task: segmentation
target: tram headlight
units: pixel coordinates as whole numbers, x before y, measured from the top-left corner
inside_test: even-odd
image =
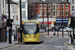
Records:
[[[34,39],[36,36],[37,35],[34,35]]]
[[[26,38],[27,38],[26,34],[25,37]]]

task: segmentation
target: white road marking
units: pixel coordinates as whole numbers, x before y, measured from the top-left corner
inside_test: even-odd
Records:
[[[0,50],[4,50],[6,49],[2,49]]]
[[[34,50],[39,47],[42,46],[46,46],[46,45],[45,45],[41,44],[43,45],[38,45],[38,46],[32,49],[33,50]],[[45,48],[40,50],[44,50],[46,47],[43,47]],[[47,45],[48,46],[50,45]]]
[[[13,46],[11,46],[10,48],[10,46],[6,48],[0,49],[3,50],[4,50],[15,47],[15,46],[19,46],[17,45]]]
[[[34,50],[40,46],[38,46],[32,49],[33,50]]]

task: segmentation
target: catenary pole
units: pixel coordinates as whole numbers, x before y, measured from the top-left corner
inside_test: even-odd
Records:
[[[12,42],[11,36],[12,34],[12,30],[10,24],[10,0],[8,0],[8,13],[9,25],[9,44],[13,43]]]
[[[21,0],[20,1],[20,33],[21,43],[22,41],[22,16],[21,5]]]

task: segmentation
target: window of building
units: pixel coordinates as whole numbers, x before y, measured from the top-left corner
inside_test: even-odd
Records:
[[[72,11],[74,11],[74,6],[72,6]]]
[[[6,10],[8,14],[8,7],[7,5],[6,9],[7,7],[7,10]]]
[[[26,16],[26,11],[22,11],[22,17],[25,18]]]
[[[13,24],[14,22],[15,17],[13,15]]]
[[[46,16],[46,11],[44,11],[44,16]]]
[[[64,15],[64,11],[61,11],[61,15],[63,16]]]
[[[51,5],[49,3],[49,8],[51,8]]]
[[[55,10],[55,5],[53,5],[53,10]]]
[[[45,3],[44,8],[46,8],[46,4]]]
[[[68,15],[68,11],[66,11],[66,15]]]
[[[15,10],[13,6],[13,13],[15,13]]]
[[[3,9],[4,7],[4,0],[3,1]]]
[[[68,4],[66,4],[66,8],[68,8]]]
[[[42,11],[40,11],[40,16],[42,16]]]
[[[59,5],[57,5],[57,8],[59,8]]]
[[[16,20],[18,20],[18,14],[16,17]]]
[[[74,0],[72,0],[72,4],[74,4]]]
[[[40,8],[42,8],[42,4],[40,4]]]
[[[25,8],[25,2],[22,2],[22,8]]]
[[[63,8],[63,5],[61,5],[61,8]]]
[[[55,16],[55,12],[53,12],[53,16]]]
[[[19,2],[15,2],[18,4],[19,6]]]
[[[57,11],[57,16],[59,16],[59,11]]]
[[[48,13],[49,17],[51,14],[50,10]]]

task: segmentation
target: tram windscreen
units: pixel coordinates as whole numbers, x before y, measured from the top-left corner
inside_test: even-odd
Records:
[[[36,31],[36,24],[34,23],[24,23],[24,26],[25,34],[34,34]]]

